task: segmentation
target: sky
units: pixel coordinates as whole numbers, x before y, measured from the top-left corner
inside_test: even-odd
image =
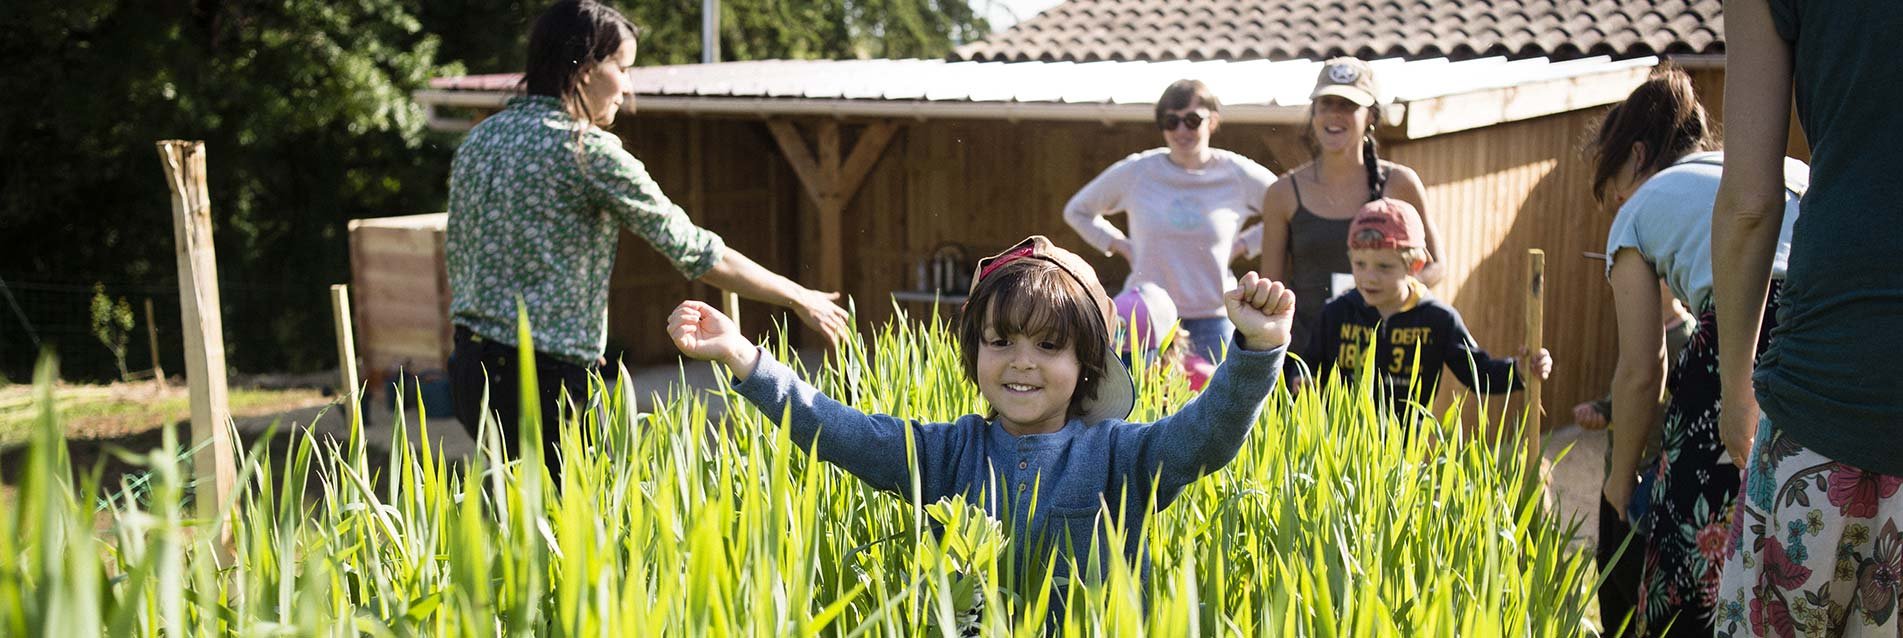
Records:
[[[1001,30],[1010,26],[1020,19],[1028,19],[1040,11],[1060,3],[1063,0],[969,0],[973,7],[980,13],[986,16],[993,28]],[[1016,13],[1016,20],[1011,16]]]

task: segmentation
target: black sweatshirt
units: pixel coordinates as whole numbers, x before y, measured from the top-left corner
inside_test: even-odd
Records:
[[[1374,347],[1374,365],[1381,371],[1383,386],[1398,410],[1410,395],[1410,381],[1418,376],[1420,401],[1432,403],[1443,366],[1452,371],[1463,384],[1484,394],[1517,390],[1523,386],[1510,359],[1494,359],[1474,341],[1456,310],[1438,301],[1422,286],[1416,286],[1417,300],[1383,321],[1378,309],[1366,303],[1358,290],[1349,290],[1324,306],[1319,326],[1300,354],[1314,372],[1314,380],[1326,381],[1337,366],[1345,379],[1353,379],[1370,346]],[[1418,347],[1418,373],[1412,368]]]

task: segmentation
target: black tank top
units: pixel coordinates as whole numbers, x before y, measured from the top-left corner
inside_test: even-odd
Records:
[[[1292,344],[1305,345],[1309,333],[1318,321],[1323,307],[1331,297],[1334,273],[1351,274],[1351,266],[1347,251],[1347,234],[1353,219],[1329,219],[1315,214],[1305,206],[1300,194],[1298,176],[1292,174],[1289,178],[1298,206],[1289,221],[1288,246],[1291,263],[1288,284],[1298,297]],[[1370,194],[1369,202],[1384,195],[1389,168],[1384,164],[1380,169],[1382,175],[1381,190]]]

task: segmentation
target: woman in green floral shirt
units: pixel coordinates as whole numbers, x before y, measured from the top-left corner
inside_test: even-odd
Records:
[[[726,248],[720,236],[692,224],[682,209],[667,199],[637,160],[606,130],[633,91],[627,72],[636,59],[635,27],[614,9],[589,0],[567,0],[551,7],[536,21],[529,44],[526,93],[474,128],[455,155],[450,182],[447,257],[456,345],[450,361],[451,388],[458,418],[474,437],[480,426],[484,395],[510,455],[515,457],[518,426],[516,353],[517,299],[525,303],[531,325],[542,405],[544,446],[553,459],[558,429],[553,426],[562,395],[585,396],[587,373],[604,362],[608,286],[620,228],[627,227],[667,257],[684,277],[794,310],[804,323],[835,340],[849,331],[847,313],[834,302],[838,295],[807,289]]]

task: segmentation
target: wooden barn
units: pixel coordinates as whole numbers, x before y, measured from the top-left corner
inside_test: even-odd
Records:
[[[1549,414],[1605,392],[1616,354],[1613,316],[1601,262],[1583,255],[1601,251],[1610,217],[1590,197],[1582,141],[1604,105],[1618,101],[1665,56],[1693,70],[1714,114],[1722,114],[1722,35],[1717,2],[1488,2],[1444,0],[1411,3],[1209,0],[1164,4],[1104,0],[1072,0],[942,60],[763,61],[637,68],[635,108],[614,129],[677,203],[743,253],[814,288],[844,291],[855,299],[863,330],[890,319],[895,304],[915,315],[930,312],[933,293],[958,294],[944,273],[968,272],[970,261],[1036,232],[1088,253],[1060,215],[1071,194],[1124,155],[1162,145],[1150,106],[1169,81],[1202,78],[1222,98],[1224,123],[1212,145],[1249,156],[1280,173],[1308,158],[1299,133],[1320,59],[1345,53],[1372,60],[1386,97],[1379,132],[1383,156],[1416,168],[1428,187],[1427,212],[1442,229],[1447,275],[1435,291],[1460,309],[1484,346],[1509,353],[1521,339],[1526,248],[1543,248],[1548,255],[1545,339],[1557,362],[1545,396]],[[623,243],[613,280],[609,338],[635,363],[665,360],[672,352],[660,327],[675,301],[691,296],[715,302],[719,292],[685,281],[631,234]],[[441,130],[465,129],[513,95],[517,75],[439,78],[417,95]],[[742,311],[747,328],[764,330],[777,312],[752,302]],[[1116,259],[1093,257],[1108,287],[1116,287],[1128,269]]]

